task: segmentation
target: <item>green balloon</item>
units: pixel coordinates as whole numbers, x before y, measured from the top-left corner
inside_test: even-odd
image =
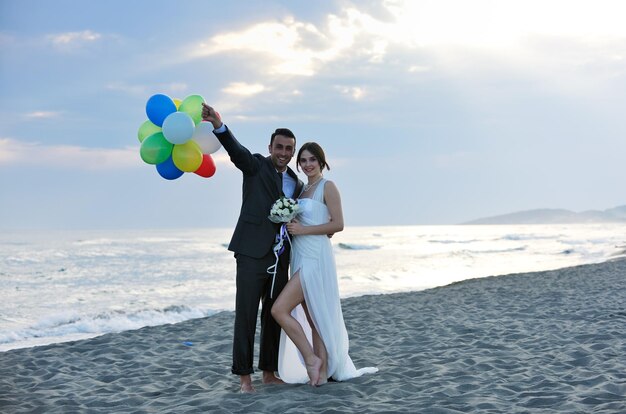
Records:
[[[199,95],[190,95],[185,98],[181,103],[178,109],[179,111],[187,113],[193,120],[196,125],[201,122],[202,118],[202,103],[205,102],[203,97]]]
[[[139,142],[143,142],[144,139],[149,136],[161,131],[161,127],[158,126],[154,124],[149,120],[146,120],[141,126],[138,131],[138,136]]]
[[[167,160],[172,153],[173,145],[166,140],[162,132],[157,132],[144,139],[140,148],[140,156],[144,162],[154,165],[159,164]]]

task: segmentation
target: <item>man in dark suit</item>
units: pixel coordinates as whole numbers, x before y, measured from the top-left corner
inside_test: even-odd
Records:
[[[234,252],[237,267],[236,284],[236,311],[234,332],[232,373],[240,376],[241,392],[255,392],[251,378],[253,371],[253,350],[259,302],[262,301],[259,369],[263,371],[263,383],[278,383],[283,382],[274,375],[278,368],[278,350],[280,338],[280,327],[270,314],[272,304],[287,283],[290,249],[289,243],[285,244],[286,248],[279,258],[272,292],[272,277],[268,270],[276,261],[273,249],[279,226],[268,219],[269,212],[274,202],[283,195],[293,197],[299,194],[303,184],[288,166],[295,152],[296,138],[288,128],[277,129],[271,136],[269,147],[269,156],[254,154],[238,142],[213,108],[203,103],[203,120],[211,122],[216,136],[229,155],[232,162],[243,174],[243,186],[241,211],[228,249]]]

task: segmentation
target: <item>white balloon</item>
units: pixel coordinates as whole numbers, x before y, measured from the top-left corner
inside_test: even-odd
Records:
[[[193,133],[192,139],[198,144],[201,149],[203,154],[211,154],[217,151],[221,147],[221,143],[218,140],[213,133],[213,125],[209,122],[201,122],[197,124]]]
[[[173,144],[183,144],[190,140],[194,133],[194,123],[192,118],[186,113],[177,111],[167,116],[164,121],[162,127],[162,132],[166,139],[168,141]]]

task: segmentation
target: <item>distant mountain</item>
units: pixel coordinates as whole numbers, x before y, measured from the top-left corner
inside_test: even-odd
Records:
[[[558,224],[581,223],[623,222],[626,222],[626,205],[625,205],[601,211],[595,210],[591,210],[580,212],[575,212],[564,209],[537,209],[518,212],[473,220],[462,224],[474,225],[483,224]]]

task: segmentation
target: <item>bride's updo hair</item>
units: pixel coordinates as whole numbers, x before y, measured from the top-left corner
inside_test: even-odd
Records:
[[[300,148],[297,155],[296,162],[297,160],[296,167],[299,172],[299,165],[300,159],[302,152],[306,150],[310,152],[318,161],[320,165],[320,171],[323,171],[326,167],[326,169],[330,170],[330,168],[326,161],[325,154],[323,150],[320,145],[315,142],[305,142]]]

